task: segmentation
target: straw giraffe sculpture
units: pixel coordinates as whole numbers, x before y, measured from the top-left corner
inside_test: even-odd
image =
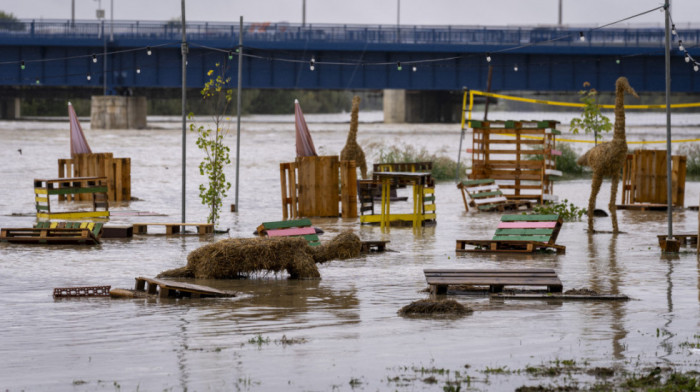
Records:
[[[352,102],[352,106],[350,130],[347,139],[345,147],[341,150],[340,159],[343,160],[354,160],[356,164],[360,169],[361,173],[363,179],[367,179],[367,166],[364,153],[356,140],[358,127],[358,116],[360,100],[360,97],[354,95]]]
[[[578,165],[589,166],[593,172],[592,186],[588,209],[588,229],[589,233],[594,233],[593,216],[596,203],[596,198],[601,186],[604,177],[611,177],[611,194],[609,208],[612,221],[613,233],[619,233],[616,211],[615,199],[621,170],[625,162],[628,150],[625,133],[624,93],[628,93],[638,98],[637,94],[625,77],[619,77],[616,82],[615,114],[614,133],[612,141],[600,144],[587,152],[577,160]]]

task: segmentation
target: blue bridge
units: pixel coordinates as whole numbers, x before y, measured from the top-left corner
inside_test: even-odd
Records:
[[[187,41],[188,49],[187,86],[199,89],[208,78],[207,72],[220,62],[236,84],[238,39],[243,34],[242,84],[244,88],[307,89],[385,89],[461,91],[464,87],[486,90],[489,69],[492,65],[492,90],[578,91],[586,81],[599,90],[612,90],[617,76],[625,75],[639,92],[664,91],[664,29],[631,28],[575,29],[552,27],[499,27],[324,25],[249,23],[240,31],[238,23],[187,23]],[[0,24],[0,89],[6,92],[20,90],[28,86],[107,89],[108,93],[119,93],[125,90],[181,88],[181,26],[179,22],[118,21],[114,22],[23,20]],[[700,72],[694,72],[693,63],[684,61],[684,52],[678,49],[679,38],[691,56],[700,59],[700,30],[678,30],[672,53],[672,91],[700,93]]]

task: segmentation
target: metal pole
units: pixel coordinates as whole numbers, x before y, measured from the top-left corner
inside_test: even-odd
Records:
[[[239,31],[238,73],[237,102],[237,133],[236,156],[236,171],[235,194],[235,209],[237,213],[239,210],[239,174],[240,152],[240,140],[241,118],[241,111],[242,81],[243,39],[243,16],[240,16]]]
[[[105,33],[105,22],[103,18],[102,23],[103,48],[103,95],[107,96],[107,39]]]
[[[182,187],[181,200],[181,222],[186,223],[186,140],[186,73],[188,48],[186,38],[185,0],[181,0],[181,9],[182,39],[181,46],[182,62],[181,66],[182,78],[181,104],[182,116],[182,174],[181,183]]]
[[[397,0],[397,27],[400,26],[400,0]]]
[[[670,38],[670,8],[669,0],[665,0],[664,9],[665,7],[665,79],[666,125],[666,132],[667,142],[666,140],[667,154],[666,160],[667,166],[667,202],[668,240],[673,240],[672,227],[672,176],[671,123],[670,96],[671,92],[671,86],[670,49],[671,45]]]
[[[561,28],[562,24],[562,1],[564,0],[559,0],[558,15],[558,24]]]
[[[113,24],[113,0],[110,0],[110,42],[113,41],[114,41]]]
[[[75,0],[71,0],[71,27],[74,27],[75,25]]]
[[[302,0],[302,27],[305,27],[306,21],[306,0]]]

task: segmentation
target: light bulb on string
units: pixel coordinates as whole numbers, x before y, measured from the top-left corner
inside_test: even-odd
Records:
[[[700,68],[700,65],[697,63],[695,63],[693,68],[696,73]]]
[[[620,64],[621,63],[621,59],[620,58],[616,58],[616,64]]]
[[[585,41],[585,36],[583,32],[579,32],[579,37],[580,41]]]
[[[25,65],[25,61],[23,60],[22,59],[20,66],[21,70],[23,70],[27,67]]]
[[[417,71],[417,67],[415,66],[413,66],[412,69],[413,72],[416,72]]]
[[[401,62],[399,60],[397,63],[397,70],[400,71],[402,70]]]
[[[91,74],[89,73],[87,73],[86,78],[89,82],[91,79]]]
[[[315,69],[315,59],[316,58],[312,57],[309,63],[309,69],[312,71],[316,70]]]
[[[93,63],[97,63],[97,57],[95,53],[94,55],[93,53],[92,58]]]
[[[515,64],[513,69],[514,69],[515,72],[518,72],[518,68],[519,69],[517,64]]]
[[[228,51],[228,59],[231,60],[233,59],[233,53],[232,51]]]
[[[690,62],[690,57],[688,53],[686,51],[685,56],[685,62],[688,63]]]
[[[676,28],[674,23],[673,25],[672,23],[672,27],[671,32],[673,36],[676,36],[677,34]]]
[[[38,85],[40,84],[40,79],[38,78],[35,80],[35,84]]]
[[[147,54],[149,57],[152,53],[151,47],[149,45],[146,49]]]
[[[140,66],[137,66],[136,69],[136,73],[139,74],[141,73],[141,69]]]
[[[490,63],[491,61],[491,57],[490,53],[487,53],[486,56],[486,61]]]
[[[679,50],[681,51],[685,51],[685,49],[682,43],[682,40],[680,40],[678,41],[679,45]]]

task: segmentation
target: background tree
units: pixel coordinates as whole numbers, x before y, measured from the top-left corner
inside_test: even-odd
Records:
[[[593,131],[595,140],[597,144],[598,134],[602,131],[609,132],[612,128],[612,124],[609,118],[601,114],[600,108],[597,103],[597,98],[598,94],[597,90],[590,88],[591,89],[579,91],[580,100],[584,105],[583,112],[580,117],[571,119],[570,128],[575,135],[582,131],[587,134]],[[589,82],[584,82],[583,88],[591,87]]]
[[[197,127],[195,123],[190,123],[190,130],[197,133],[198,137],[196,143],[199,149],[204,153],[204,157],[199,166],[200,174],[208,178],[208,184],[199,184],[201,203],[210,207],[208,222],[215,225],[219,217],[223,198],[227,197],[227,192],[232,185],[227,180],[223,169],[225,165],[230,164],[230,149],[223,144],[224,137],[228,132],[226,117],[232,100],[233,90],[229,88],[231,77],[226,77],[224,68],[218,62],[213,70],[209,70],[207,74],[210,78],[205,84],[201,92],[202,98],[213,109],[212,120],[214,129],[201,125]],[[194,115],[190,113],[188,118],[193,119]]]

